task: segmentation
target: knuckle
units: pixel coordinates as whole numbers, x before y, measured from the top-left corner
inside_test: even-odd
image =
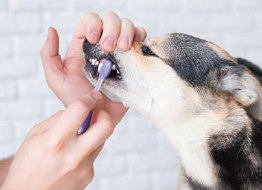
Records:
[[[114,12],[109,11],[105,13],[104,13],[102,17],[103,20],[108,18],[111,17],[117,17],[119,19],[118,15]]]
[[[104,129],[104,130],[108,135],[109,136],[113,133],[114,129],[114,126],[111,121],[105,120],[103,121]]]
[[[133,26],[134,26],[134,24],[130,19],[126,18],[122,18],[121,20],[123,23],[127,23]]]
[[[64,149],[65,145],[65,139],[61,138],[59,138],[50,140],[49,139],[48,148],[52,153],[56,153],[60,152]]]
[[[91,108],[93,104],[91,101],[87,101],[77,100],[72,104],[72,107],[76,110],[80,112],[87,112],[90,108],[91,110]]]
[[[100,16],[95,12],[90,12],[85,15],[89,16],[93,16],[98,17]]]
[[[77,169],[81,164],[83,160],[82,158],[75,156],[70,155],[70,156],[67,157],[66,162],[67,163],[65,163],[69,171],[71,171]]]
[[[33,126],[31,130],[29,131],[28,136],[32,136],[38,132],[38,129],[40,125],[38,124],[34,126]]]
[[[85,14],[80,18],[80,20],[84,20],[89,18],[92,17],[99,17],[99,15],[97,13],[93,12],[89,12]]]
[[[115,128],[115,126],[112,121],[110,117],[105,111],[101,110],[100,110],[96,112],[94,112],[94,117],[97,118],[98,124],[99,125],[103,126],[103,131],[105,131],[108,135],[109,137],[112,134]]]
[[[122,19],[122,25],[124,25],[124,27],[128,26],[130,31],[130,28],[134,33],[135,29],[135,26],[133,22],[132,22],[128,19]]]

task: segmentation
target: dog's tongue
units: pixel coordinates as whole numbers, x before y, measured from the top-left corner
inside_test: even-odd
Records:
[[[100,60],[100,63],[104,64],[104,62],[108,59],[103,58],[105,59]]]

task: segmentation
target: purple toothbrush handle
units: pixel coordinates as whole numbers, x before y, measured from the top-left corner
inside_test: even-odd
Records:
[[[107,78],[110,73],[112,64],[110,60],[106,60],[102,65],[102,66],[99,72],[99,77],[98,82],[94,90],[95,91],[99,91],[100,88],[103,81]],[[90,111],[87,117],[83,123],[81,127],[78,132],[78,135],[81,135],[86,132],[86,131],[89,127],[92,115],[92,111]]]
[[[78,130],[78,135],[81,135],[86,132],[90,125],[90,123],[92,115],[92,111],[90,111],[87,117],[83,123],[79,131]]]

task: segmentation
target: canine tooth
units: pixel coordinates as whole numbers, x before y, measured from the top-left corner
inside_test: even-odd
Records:
[[[116,71],[118,75],[120,73],[118,69],[116,67]]]
[[[116,65],[112,64],[111,69],[112,70],[116,70]]]
[[[92,61],[91,57],[89,60],[90,64]]]

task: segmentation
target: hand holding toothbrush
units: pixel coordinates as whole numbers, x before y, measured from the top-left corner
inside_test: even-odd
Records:
[[[128,19],[120,19],[115,13],[107,12],[101,18],[95,13],[87,13],[79,21],[66,55],[63,60],[61,58],[58,52],[59,48],[59,40],[57,32],[54,28],[49,28],[47,41],[42,49],[41,54],[44,69],[47,82],[49,86],[60,100],[66,107],[76,99],[81,96],[90,92],[93,91],[93,87],[86,78],[83,72],[83,67],[85,63],[83,56],[83,51],[82,47],[84,39],[87,38],[89,42],[94,44],[97,43],[103,29],[103,33],[101,37],[101,46],[104,50],[109,52],[114,50],[116,46],[122,50],[128,50],[131,46],[133,41],[143,41],[146,37],[146,33],[144,29],[140,27],[135,27],[133,23]],[[122,104],[113,102],[106,98],[105,97],[103,103],[101,106],[111,117],[115,126],[122,118],[127,110]]]

